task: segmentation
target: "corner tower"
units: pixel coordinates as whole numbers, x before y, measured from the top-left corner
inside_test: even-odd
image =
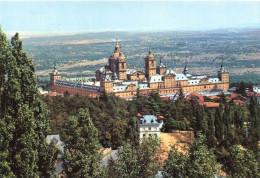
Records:
[[[101,82],[100,80],[100,91],[103,92],[104,92],[104,91],[108,93],[112,93],[113,91],[113,81],[111,81],[111,77],[110,79],[109,75],[107,75],[106,68],[105,66],[105,75],[103,79],[102,80]]]
[[[151,48],[149,48],[149,53],[145,59],[145,76],[148,80],[152,77],[150,76],[156,75],[156,59],[154,57],[152,53]]]
[[[220,79],[221,83],[220,83],[218,88],[225,90],[228,90],[229,88],[229,71],[225,68],[223,64],[223,60],[222,59],[221,67],[219,71],[218,72],[218,78]]]
[[[225,67],[223,64],[223,59],[221,65],[219,72],[218,70],[218,76],[221,81],[221,82],[225,83],[229,83],[229,72]]]
[[[156,71],[157,69],[157,74],[162,75],[165,73],[166,73],[167,68],[166,68],[165,64],[164,66],[161,60],[160,61],[159,67],[158,65],[157,67]]]
[[[58,71],[55,65],[54,68],[54,69],[52,73],[49,73],[50,77],[50,85],[54,85],[55,84],[57,80],[61,80],[61,75]]]

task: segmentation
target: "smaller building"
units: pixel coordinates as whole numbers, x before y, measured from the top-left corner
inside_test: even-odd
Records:
[[[163,120],[159,120],[153,115],[144,115],[139,121],[140,139],[141,140],[145,138],[153,137],[156,138],[160,138],[160,129],[161,129],[163,124]]]

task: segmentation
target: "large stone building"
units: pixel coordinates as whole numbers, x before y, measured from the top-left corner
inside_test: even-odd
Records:
[[[156,90],[162,95],[170,95],[178,92],[181,87],[184,92],[195,92],[210,91],[214,89],[229,90],[229,73],[222,63],[219,71],[217,77],[208,77],[204,75],[200,76],[196,75],[191,75],[188,70],[186,62],[182,73],[176,73],[175,71],[167,69],[167,67],[160,61],[159,66],[150,48],[147,56],[144,60],[145,68],[143,72],[134,68],[127,67],[127,60],[117,43],[114,50],[108,60],[108,64],[101,68],[96,70],[96,78],[92,81],[76,81],[78,82],[65,81],[61,79],[61,75],[55,67],[54,70],[50,75],[51,90],[62,93],[66,91],[73,95],[77,93],[80,95],[88,95],[92,97],[98,97],[102,92],[113,93],[117,96],[124,98],[130,98],[135,97],[138,89],[143,94],[149,94],[152,90]]]

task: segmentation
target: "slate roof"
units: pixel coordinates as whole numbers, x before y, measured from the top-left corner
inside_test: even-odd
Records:
[[[139,120],[139,124],[142,125],[155,125],[155,126],[157,125],[162,126],[163,122],[162,120],[160,121],[158,121],[156,117],[153,115],[143,115],[143,117]]]
[[[100,87],[99,86],[91,85],[84,84],[73,82],[65,81],[61,81],[59,80],[55,82],[55,85],[64,86],[72,88],[75,88],[83,90],[92,91],[98,92],[100,91]]]

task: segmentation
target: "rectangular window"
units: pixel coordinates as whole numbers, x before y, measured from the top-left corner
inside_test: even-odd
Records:
[[[149,127],[149,130],[151,130],[151,127]]]
[[[145,136],[147,135],[143,134],[143,138],[145,138]]]

